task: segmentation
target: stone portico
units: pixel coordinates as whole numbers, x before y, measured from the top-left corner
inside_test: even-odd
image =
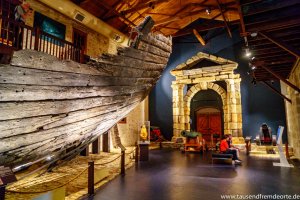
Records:
[[[173,102],[173,137],[180,137],[181,130],[190,130],[190,111],[191,101],[195,94],[202,90],[206,90],[210,89],[213,90],[219,94],[222,100],[223,105],[224,121],[224,134],[232,134],[233,136],[240,137],[243,135],[242,130],[242,111],[241,102],[240,83],[241,79],[239,74],[235,74],[234,71],[238,65],[237,63],[229,60],[200,52],[198,54],[192,57],[185,62],[179,65],[171,71],[171,74],[176,77],[176,80],[172,82],[173,96],[172,102]],[[189,84],[189,89],[185,94],[184,87]],[[222,82],[227,84],[222,84]]]

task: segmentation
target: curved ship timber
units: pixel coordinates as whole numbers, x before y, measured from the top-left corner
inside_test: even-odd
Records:
[[[82,64],[69,60],[60,60],[53,56],[33,50],[21,50],[15,52],[10,64],[0,66],[0,165],[15,166],[23,163],[37,160],[51,154],[84,144],[89,144],[96,137],[107,131],[115,124],[126,115],[147,96],[153,86],[159,78],[168,61],[171,51],[171,39],[160,35],[149,35],[142,38],[137,48],[125,47],[119,47],[117,55],[104,54],[101,58],[93,60],[86,64]]]

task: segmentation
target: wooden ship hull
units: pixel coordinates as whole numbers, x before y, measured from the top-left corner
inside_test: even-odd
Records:
[[[88,144],[96,137],[104,133],[125,116],[147,96],[153,86],[159,78],[168,61],[171,51],[171,38],[160,36],[147,36],[142,39],[137,49],[126,47],[119,48],[117,55],[104,55],[100,58],[87,64],[81,64],[68,60],[60,60],[53,56],[32,50],[23,50],[15,52],[10,64],[0,66],[0,165],[12,166],[40,159],[46,156],[83,144]]]

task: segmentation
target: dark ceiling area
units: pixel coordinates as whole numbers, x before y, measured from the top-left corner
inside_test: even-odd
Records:
[[[300,39],[299,35],[300,31],[300,0],[245,0],[241,2],[241,6],[244,24],[244,34],[247,38],[246,46],[252,54],[249,58],[250,58],[252,65],[249,66],[252,68],[251,75],[258,81],[267,81],[279,79],[287,79],[297,59],[300,55],[299,51],[300,43]]]
[[[155,22],[154,28],[151,31],[174,37],[179,37],[191,34],[195,35],[199,42],[203,45],[211,38],[206,36],[208,30],[223,28],[228,33],[228,37],[232,37],[231,31],[238,25],[240,28],[240,32],[245,41],[245,47],[244,51],[251,52],[249,74],[257,81],[268,81],[288,78],[291,71],[299,56],[300,38],[299,39],[300,27],[300,0],[197,0],[126,0],[71,0],[76,4],[122,32],[128,35],[132,27],[136,26],[147,16],[151,16]]]

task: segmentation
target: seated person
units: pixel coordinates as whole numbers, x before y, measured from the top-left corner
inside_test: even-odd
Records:
[[[272,132],[270,127],[267,127],[269,126],[265,123],[263,123],[260,129],[261,139],[264,144],[271,144],[272,140],[271,138],[271,134]]]
[[[228,135],[224,135],[220,144],[220,152],[222,153],[231,154],[233,155],[233,159],[235,162],[235,164],[239,164],[241,163],[241,159],[240,161],[237,155],[236,150],[234,150],[230,149],[228,143],[229,137]]]
[[[232,135],[230,134],[228,134],[228,138],[229,138],[227,141],[228,145],[231,150],[235,150],[238,158],[239,156],[239,148],[233,146],[232,141]]]

